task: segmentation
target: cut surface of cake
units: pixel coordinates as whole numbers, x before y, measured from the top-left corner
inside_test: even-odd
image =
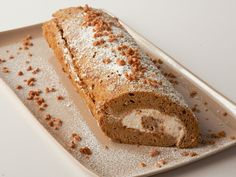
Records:
[[[53,14],[53,19],[43,24],[43,33],[49,45],[53,50],[56,57],[61,64],[65,72],[69,75],[72,82],[79,93],[83,98],[104,133],[114,141],[122,143],[147,145],[158,146],[176,146],[181,148],[197,146],[199,138],[199,130],[197,118],[186,103],[182,95],[175,90],[173,86],[162,74],[148,55],[142,51],[130,34],[124,28],[117,19],[100,10],[86,6],[84,7],[74,7],[60,10]]]

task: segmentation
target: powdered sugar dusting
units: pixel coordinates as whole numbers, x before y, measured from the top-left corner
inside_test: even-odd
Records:
[[[101,40],[108,41],[108,36],[103,36],[94,38],[94,28],[90,26],[83,26],[85,13],[81,10],[75,15],[65,19],[58,18],[57,20],[59,25],[63,31],[63,36],[66,40],[70,51],[73,51],[74,56],[73,61],[69,66],[71,71],[75,68],[74,64],[78,67],[80,72],[76,72],[72,73],[72,76],[79,77],[81,78],[80,74],[86,74],[90,76],[88,77],[94,78],[93,82],[96,83],[102,80],[109,81],[109,87],[105,88],[108,91],[118,92],[120,86],[127,85],[128,91],[131,92],[137,91],[156,92],[159,94],[162,94],[169,97],[173,101],[185,107],[188,107],[182,96],[174,89],[172,85],[161,73],[156,67],[149,57],[141,50],[134,40],[123,27],[120,27],[116,19],[113,18],[105,13],[102,13],[102,19],[107,22],[114,24],[111,29],[113,34],[123,36],[112,42],[105,42],[105,44],[101,46],[95,46],[92,44],[96,41]],[[122,45],[126,45],[134,49],[138,49],[141,57],[141,64],[147,69],[143,77],[154,80],[161,84],[156,88],[148,84],[143,84],[143,80],[133,81],[126,80],[125,73],[132,73],[131,67],[128,63],[127,58],[120,53],[117,48]],[[116,62],[117,59],[122,59],[126,61],[126,65],[122,66],[118,65]],[[108,58],[112,61],[107,64],[102,63],[104,58]],[[101,12],[99,9],[94,11]],[[83,60],[85,57],[87,61]],[[65,52],[65,57],[67,54]],[[109,89],[112,87],[114,89]]]

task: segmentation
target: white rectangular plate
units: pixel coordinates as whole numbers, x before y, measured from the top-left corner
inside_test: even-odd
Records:
[[[191,149],[178,149],[173,147],[167,148],[155,147],[161,153],[156,157],[149,157],[149,151],[154,147],[121,144],[115,143],[107,138],[98,127],[96,122],[81,98],[75,91],[69,80],[61,70],[61,68],[57,63],[52,51],[49,48],[41,33],[41,24],[36,25],[23,28],[0,33],[0,58],[7,61],[0,64],[0,76],[17,95],[18,97],[41,124],[57,141],[67,150],[68,154],[73,156],[77,161],[88,169],[93,175],[104,176],[142,176],[160,173],[192,162],[216,153],[236,144],[236,140],[232,140],[232,136],[236,135],[236,105],[211,88],[158,48],[146,40],[127,26],[123,24],[140,46],[144,50],[153,58],[160,59],[165,62],[161,66],[161,70],[172,73],[177,76],[178,85],[176,85],[176,89],[183,94],[190,106],[197,104],[200,112],[196,113],[199,118],[201,132],[203,139],[209,142],[215,142],[215,144],[201,144],[199,147]],[[28,92],[33,89],[39,89],[43,91],[42,95],[48,105],[45,111],[39,111],[37,104],[30,100],[27,100]],[[62,120],[64,125],[58,130],[54,130],[48,125],[44,119],[46,114],[50,114]],[[74,132],[78,133],[83,139],[75,150],[71,150],[68,146],[71,136]],[[28,50],[21,50],[17,49],[22,45],[22,39],[27,35],[32,35],[34,45]],[[82,155],[79,151],[79,147],[88,146],[93,151],[91,156]],[[227,136],[223,138],[211,138],[209,132],[213,132],[225,131]],[[34,76],[37,80],[34,87],[28,87],[24,80]],[[187,157],[180,154],[185,151],[195,152],[199,155],[192,157]],[[36,68],[40,68],[40,72],[32,75],[32,71],[26,71],[29,66]],[[161,159],[165,159],[168,163],[160,168],[155,165]],[[52,87],[56,88],[56,92],[50,93],[45,93],[45,87]],[[3,67],[9,68],[10,72],[6,74],[2,72]],[[192,91],[196,91],[197,95],[193,98],[189,96]],[[56,100],[58,95],[62,95],[65,99],[61,101]],[[23,89],[19,90],[15,89],[17,85],[22,85]],[[24,76],[18,76],[18,71],[23,71]],[[146,167],[139,166],[142,162],[146,164]],[[14,59],[9,59],[12,54]],[[31,58],[29,52],[33,55]],[[223,114],[227,111],[227,115]]]

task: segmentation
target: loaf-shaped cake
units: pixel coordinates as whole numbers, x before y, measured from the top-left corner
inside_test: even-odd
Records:
[[[60,10],[53,14],[53,19],[43,24],[43,33],[49,45],[53,50],[63,69],[69,76],[75,87],[79,93],[84,99],[103,132],[114,141],[122,143],[137,144],[159,146],[176,146],[181,148],[197,146],[199,138],[199,129],[197,119],[185,102],[181,94],[176,91],[172,85],[162,74],[147,54],[140,48],[132,37],[122,26],[117,19],[100,10],[86,6],[84,7],[76,7]]]

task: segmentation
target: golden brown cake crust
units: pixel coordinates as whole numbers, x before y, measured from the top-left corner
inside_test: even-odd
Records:
[[[69,74],[73,84],[83,98],[104,132],[108,136],[116,141],[125,143],[164,146],[193,147],[198,144],[199,134],[199,130],[197,120],[191,109],[189,109],[183,98],[173,87],[155,66],[147,55],[141,51],[134,40],[120,24],[116,19],[99,10],[88,8],[90,7],[78,7],[74,8],[70,8],[58,11],[54,14],[54,18],[43,25],[43,33],[49,45],[53,50],[56,57],[59,61],[67,74]],[[135,129],[125,127],[122,123],[122,115],[136,109],[151,109],[156,109],[164,114],[177,117],[185,128],[184,136],[177,141],[171,136],[157,132],[141,132]],[[129,57],[129,52],[136,56],[140,64],[130,62]],[[97,23],[110,24],[101,26],[95,24],[86,24],[91,23],[91,19],[98,19]],[[140,74],[134,74],[136,68]],[[94,28],[100,29],[100,31],[93,30]],[[127,51],[130,47],[133,50]],[[106,30],[108,34],[105,34]]]

